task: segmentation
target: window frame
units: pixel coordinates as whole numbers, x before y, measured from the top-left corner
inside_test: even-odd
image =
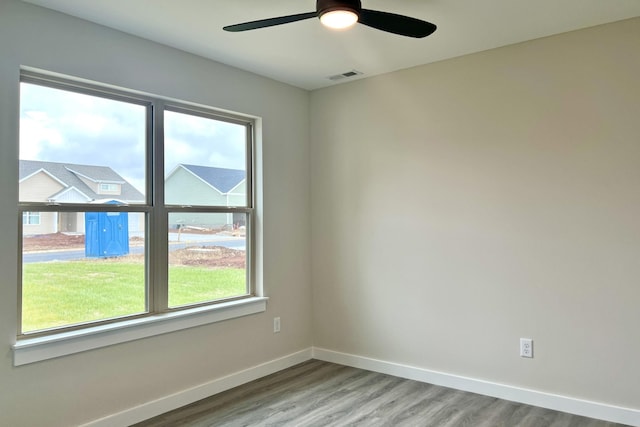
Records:
[[[60,341],[69,342],[91,342],[90,348],[99,348],[106,330],[111,337],[118,329],[129,332],[114,340],[123,343],[140,335],[147,336],[188,327],[265,311],[267,299],[258,292],[255,256],[257,241],[255,226],[257,220],[255,176],[256,170],[256,117],[222,111],[215,108],[114,87],[39,71],[21,70],[20,83],[27,83],[140,105],[146,108],[145,202],[120,205],[100,205],[100,212],[139,212],[145,214],[145,313],[27,332],[22,332],[23,213],[28,212],[79,212],[96,211],[95,205],[71,203],[57,204],[42,202],[18,202],[18,320],[17,341],[14,346],[14,364],[31,363],[32,348],[44,345],[39,351],[44,359],[50,358],[48,349],[53,342],[57,349]],[[245,126],[246,194],[246,206],[190,206],[166,205],[164,198],[164,111],[173,111]],[[246,272],[246,294],[176,307],[168,307],[168,216],[173,212],[242,213],[247,218],[245,242]],[[71,349],[55,352],[53,357],[76,352]]]

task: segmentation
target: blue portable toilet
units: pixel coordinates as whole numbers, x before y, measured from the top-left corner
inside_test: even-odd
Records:
[[[85,212],[85,257],[115,257],[129,254],[129,245],[128,212]],[[119,204],[116,200],[107,202],[107,204]]]

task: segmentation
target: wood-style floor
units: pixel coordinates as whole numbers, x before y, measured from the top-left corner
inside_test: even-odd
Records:
[[[316,360],[312,360],[140,423],[135,427],[180,426],[198,427],[274,426],[305,427],[310,426],[371,426],[498,427],[613,427],[622,425],[582,417],[433,385]]]

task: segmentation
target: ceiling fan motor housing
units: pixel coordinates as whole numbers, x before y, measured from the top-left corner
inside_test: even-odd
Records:
[[[339,10],[351,11],[352,12],[359,16],[362,8],[360,0],[317,0],[316,5],[317,16],[320,17],[328,12]]]

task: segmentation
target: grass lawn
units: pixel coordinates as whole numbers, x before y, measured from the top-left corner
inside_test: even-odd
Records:
[[[23,264],[23,311],[22,316],[23,332],[27,332],[49,328],[117,317],[145,312],[145,288],[144,265],[140,263],[130,263],[89,261],[35,263]],[[245,294],[245,270],[232,268],[224,269],[212,269],[196,267],[171,266],[169,274],[169,303],[171,307]]]

